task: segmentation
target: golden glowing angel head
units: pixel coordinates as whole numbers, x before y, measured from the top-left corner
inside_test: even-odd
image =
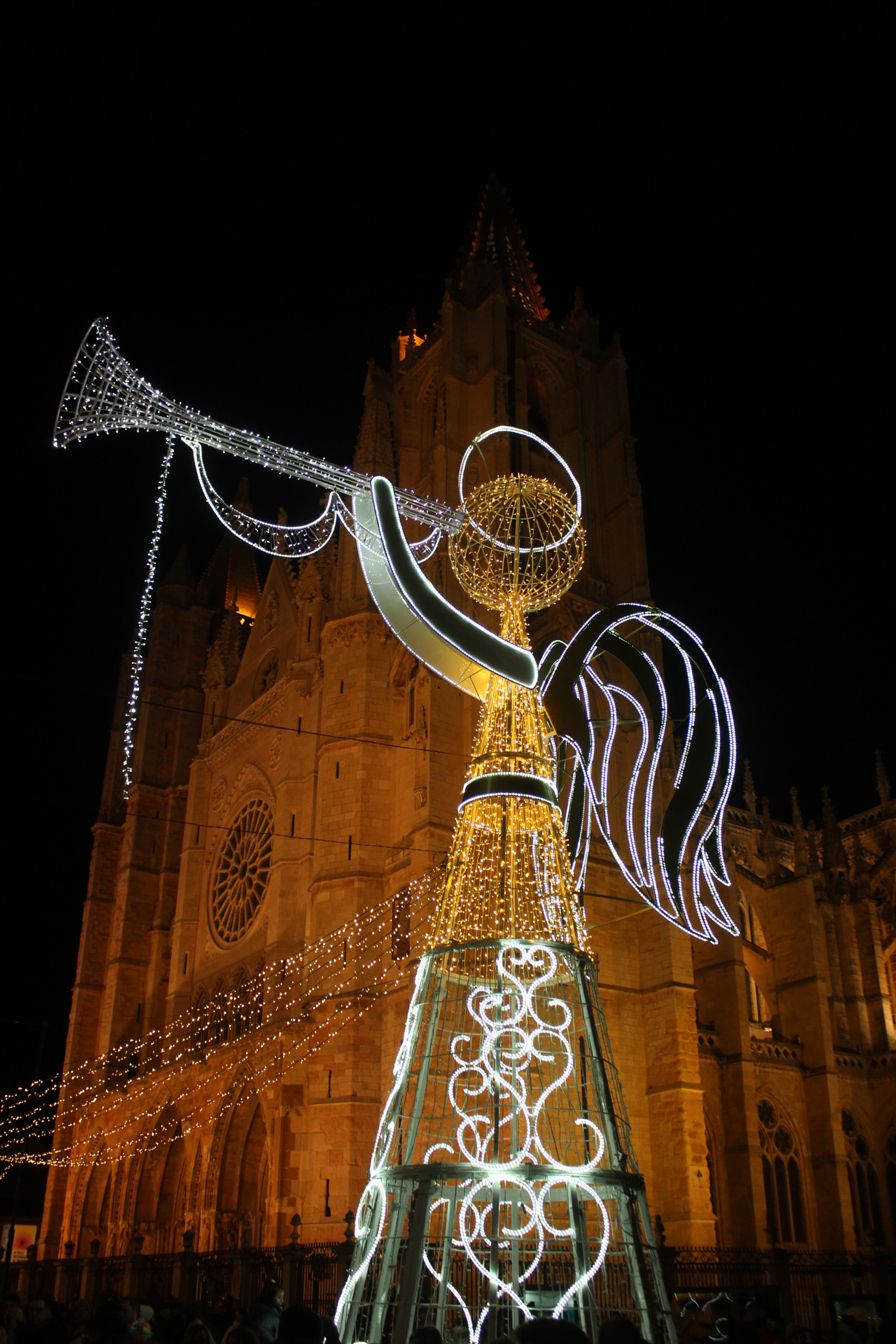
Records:
[[[571,587],[584,563],[585,537],[581,522],[581,496],[577,481],[554,449],[530,432],[501,425],[475,438],[461,461],[459,485],[464,514],[463,527],[449,538],[449,554],[453,570],[466,593],[492,609],[503,610],[510,604],[529,613],[554,604]],[[527,474],[504,475],[477,486],[464,495],[464,477],[472,451],[481,451],[480,444],[495,433],[514,433],[534,442],[561,465],[573,489],[572,495],[548,479]]]
[[[524,611],[535,611],[553,604],[569,589],[583,566],[585,550],[584,532],[572,498],[549,480],[526,475],[503,476],[475,487],[464,500],[466,518],[460,531],[448,539],[451,565],[462,587],[476,600],[493,609],[502,610],[513,601]]]

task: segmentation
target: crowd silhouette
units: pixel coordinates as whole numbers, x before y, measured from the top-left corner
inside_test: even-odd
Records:
[[[232,1294],[223,1293],[207,1304],[185,1303],[172,1296],[153,1304],[118,1296],[104,1296],[93,1305],[82,1299],[63,1305],[44,1295],[23,1301],[14,1292],[5,1296],[0,1317],[0,1344],[343,1344],[334,1321],[301,1303],[286,1305],[284,1287],[271,1279],[246,1311]],[[812,1330],[784,1319],[762,1293],[737,1298],[721,1293],[701,1301],[692,1296],[672,1309],[679,1344],[882,1344],[896,1337],[886,1322],[876,1323],[847,1314],[839,1315],[828,1330]],[[501,1335],[490,1344],[646,1344],[636,1323],[620,1313],[604,1318],[594,1341],[573,1321],[540,1316],[520,1322],[510,1333]],[[406,1344],[470,1344],[464,1324],[449,1326],[444,1337],[435,1326],[424,1323],[412,1331]],[[388,1331],[375,1344],[394,1344]]]

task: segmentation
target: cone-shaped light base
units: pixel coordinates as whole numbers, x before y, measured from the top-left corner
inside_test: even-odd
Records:
[[[568,945],[495,939],[432,951],[421,962],[364,1193],[356,1217],[357,1247],[336,1317],[344,1340],[405,1343],[411,1331],[424,1323],[476,1344],[494,1341],[530,1315],[575,1319],[593,1339],[603,1318],[620,1311],[638,1321],[643,1337],[655,1341],[671,1340],[670,1319],[649,1223],[642,1179],[631,1156],[628,1127],[598,1005],[594,967],[588,958]]]

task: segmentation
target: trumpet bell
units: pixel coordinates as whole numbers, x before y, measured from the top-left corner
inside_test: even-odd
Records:
[[[178,407],[162,395],[137,373],[122,355],[103,318],[99,318],[89,328],[74,359],[58,408],[54,429],[53,442],[55,447],[62,447],[91,435],[124,429],[159,430],[181,434],[184,430],[176,424]]]

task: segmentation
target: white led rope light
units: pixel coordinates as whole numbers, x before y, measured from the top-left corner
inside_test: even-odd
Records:
[[[274,524],[257,519],[225,501],[212,485],[205,466],[201,445],[194,441],[187,441],[192,453],[198,480],[204,496],[211,510],[222,524],[235,537],[267,555],[294,558],[305,558],[322,549],[330,540],[337,524],[337,512],[334,491],[329,493],[325,507],[318,517],[306,524]]]
[[[620,604],[616,617],[600,628],[572,692],[581,705],[587,727],[587,745],[564,734],[573,751],[585,796],[579,842],[574,859],[579,885],[586,878],[580,838],[587,835],[589,813],[627,882],[663,917],[697,938],[715,942],[711,924],[732,934],[738,931],[725,910],[717,884],[730,885],[720,841],[721,822],[734,777],[736,753],[733,719],[727,690],[696,634],[678,619],[640,604]],[[635,619],[670,642],[680,659],[687,685],[686,735],[673,786],[678,790],[690,763],[697,727],[697,711],[701,702],[708,712],[713,750],[692,810],[680,830],[675,854],[669,853],[666,837],[654,831],[659,771],[670,719],[668,698],[659,667],[649,654],[615,633]],[[641,739],[629,777],[623,822],[629,857],[625,857],[614,833],[609,778],[620,723],[618,705],[624,701],[640,725]],[[648,678],[655,694],[657,722],[652,724],[639,699],[621,685],[602,678],[591,656],[598,645],[602,654],[614,653],[608,637],[622,638]],[[539,665],[542,691],[547,694],[566,647],[556,643],[547,650]],[[590,704],[589,682],[598,688],[608,707],[601,744],[597,740]],[[719,796],[707,819],[706,808],[719,777],[723,750],[728,758]],[[695,676],[695,657],[705,661],[701,669],[704,685],[699,699]],[[689,874],[685,871],[687,850],[692,843],[695,851]],[[690,652],[676,631],[693,643]],[[640,844],[635,832],[643,832]]]
[[[576,519],[561,537],[544,545],[527,547],[505,542],[489,533],[466,511],[466,520],[489,544],[502,551],[525,553],[546,553],[560,548],[574,536],[580,521],[582,512],[582,496],[579,482],[561,455],[544,440],[529,430],[507,425],[497,425],[475,436],[463,454],[458,473],[458,488],[461,505],[465,505],[464,478],[468,461],[472,453],[479,450],[481,444],[496,434],[503,433],[511,434],[528,439],[539,445],[563,469],[572,486],[576,508]]]
[[[510,1302],[528,1320],[533,1314],[521,1291],[541,1262],[548,1239],[572,1241],[574,1226],[559,1227],[548,1208],[555,1190],[575,1191],[595,1204],[599,1225],[597,1245],[587,1264],[558,1298],[551,1313],[557,1319],[603,1266],[610,1239],[610,1221],[606,1206],[587,1178],[601,1163],[605,1150],[604,1136],[593,1120],[579,1116],[574,1123],[588,1133],[594,1144],[594,1155],[585,1163],[572,1165],[559,1159],[541,1132],[540,1121],[554,1094],[568,1086],[576,1064],[569,1036],[573,1013],[567,1001],[549,993],[559,966],[557,953],[547,945],[505,940],[496,951],[494,982],[472,984],[464,999],[472,1030],[455,1032],[449,1049],[456,1067],[447,1084],[447,1096],[457,1121],[454,1143],[442,1139],[427,1147],[423,1164],[459,1160],[475,1174],[459,1183],[455,1224],[446,1221],[439,1266],[424,1243],[422,1258],[427,1273],[449,1294],[463,1314],[471,1344],[478,1344],[490,1307],[485,1304],[474,1320],[474,1311],[448,1275],[445,1260],[451,1246],[460,1250],[500,1301]],[[534,1254],[515,1271],[512,1283],[500,1277],[479,1247],[504,1249],[535,1238]],[[500,1161],[489,1158],[498,1131],[509,1125],[514,1127],[513,1151]],[[541,1076],[545,1064],[554,1066],[552,1079],[530,1099],[526,1075]],[[443,1194],[428,1204],[428,1226],[441,1209],[450,1220],[452,1203]],[[406,1079],[406,1035],[396,1063],[396,1073]],[[526,1176],[526,1166],[548,1167],[552,1174],[542,1178]],[[512,1103],[497,1123],[498,1095]],[[519,1219],[500,1219],[502,1207],[516,1208]],[[376,1246],[364,1247],[364,1265],[369,1264]],[[387,1115],[397,1094],[393,1092],[383,1114]],[[478,1100],[490,1113],[476,1108]]]
[[[370,1238],[369,1246],[363,1258],[347,1278],[339,1298],[334,1315],[334,1320],[338,1330],[341,1326],[343,1314],[351,1302],[352,1292],[355,1286],[365,1275],[382,1237],[383,1228],[385,1224],[387,1200],[385,1187],[379,1178],[372,1176],[362,1194],[358,1207],[355,1224],[356,1239],[363,1245],[365,1238]],[[375,1234],[370,1236],[371,1227],[364,1221],[371,1213],[367,1206],[374,1204],[373,1195],[377,1195],[378,1226]]]
[[[378,532],[362,523],[355,515],[352,509],[338,494],[335,498],[335,505],[341,524],[359,547],[363,547],[377,556],[383,556],[383,551]],[[443,530],[436,525],[420,540],[406,542],[418,563],[423,563],[434,554],[442,538]]]

